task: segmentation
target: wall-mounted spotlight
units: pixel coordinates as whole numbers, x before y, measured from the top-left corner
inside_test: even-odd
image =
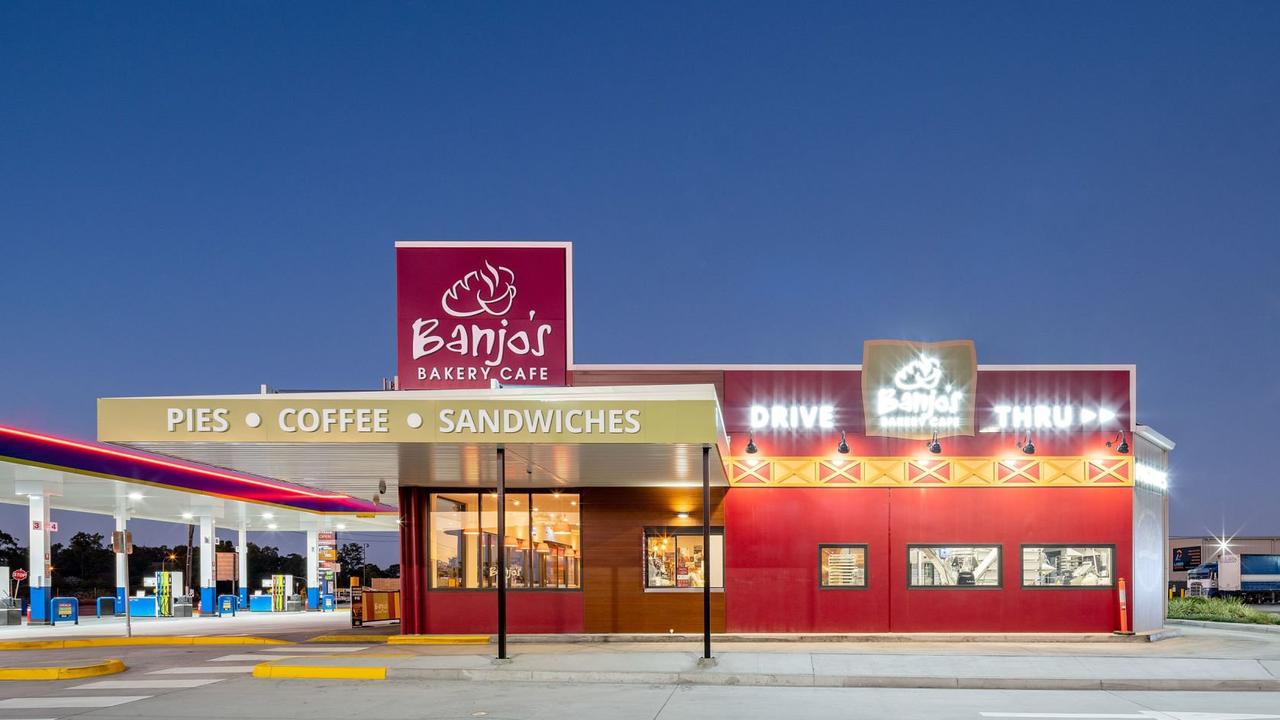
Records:
[[[840,431],[840,439],[836,449],[838,454],[849,454],[849,447],[847,443],[845,431]]]
[[[938,434],[934,431],[932,438],[926,446],[929,452],[935,454],[940,454],[943,450],[938,438]]]
[[[749,439],[745,449],[746,453],[751,454],[755,454],[758,452],[758,448],[754,442],[753,433],[749,433]]]
[[[1129,444],[1125,438],[1125,432],[1120,431],[1113,440],[1106,442],[1106,447],[1110,448],[1114,447],[1117,452],[1121,454],[1127,454],[1130,448]]]
[[[1028,433],[1022,442],[1018,443],[1022,453],[1030,455],[1035,454],[1036,448]]]

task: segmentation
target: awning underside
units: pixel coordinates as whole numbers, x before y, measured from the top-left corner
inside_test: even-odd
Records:
[[[492,487],[496,481],[496,444],[374,443],[353,444],[281,443],[133,443],[136,447],[208,464],[234,468],[319,489],[371,499],[382,481],[387,489],[382,501],[394,503],[398,485],[446,487]],[[510,487],[693,486],[702,484],[702,444],[590,444],[548,443],[544,444],[506,444],[506,481]],[[713,486],[727,486],[727,479],[718,446],[710,446],[710,481]]]

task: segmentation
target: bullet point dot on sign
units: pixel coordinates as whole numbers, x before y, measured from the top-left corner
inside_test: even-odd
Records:
[[[261,422],[261,418],[259,414],[255,412],[249,412],[245,417],[246,425],[251,428],[256,428],[260,426]]]
[[[421,427],[423,422],[421,415],[415,412],[416,413],[410,413],[407,417],[407,423],[410,428],[417,429]]]

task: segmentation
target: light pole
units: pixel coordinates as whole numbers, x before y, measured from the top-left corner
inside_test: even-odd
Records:
[[[367,587],[367,581],[366,577],[367,573],[367,568],[369,563],[367,558],[368,550],[371,544],[367,543],[362,543],[363,549],[361,575],[362,587]]]

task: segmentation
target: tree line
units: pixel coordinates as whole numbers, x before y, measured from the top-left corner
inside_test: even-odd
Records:
[[[114,554],[109,546],[109,539],[100,533],[76,532],[66,544],[51,544],[52,583],[55,594],[91,599],[100,596],[114,595],[116,584]],[[290,574],[304,581],[306,576],[305,556],[297,553],[283,553],[275,546],[260,546],[250,541],[248,545],[248,578],[241,581],[252,589],[259,586],[262,579],[274,574]],[[171,547],[166,545],[148,546],[135,544],[129,559],[130,588],[135,592],[142,587],[142,579],[163,570],[185,571],[188,547],[184,544]],[[351,575],[365,579],[399,576],[399,563],[383,568],[367,561],[363,544],[346,542],[337,549],[340,568],[337,580],[338,587],[348,587]],[[0,565],[7,565],[11,570],[28,567],[29,556],[26,547],[19,546],[16,538],[0,529]],[[197,587],[200,549],[192,547],[191,567],[197,577],[183,578],[188,586]],[[215,547],[218,552],[234,552],[234,543],[220,539]],[[22,582],[19,595],[26,597],[27,582]]]

